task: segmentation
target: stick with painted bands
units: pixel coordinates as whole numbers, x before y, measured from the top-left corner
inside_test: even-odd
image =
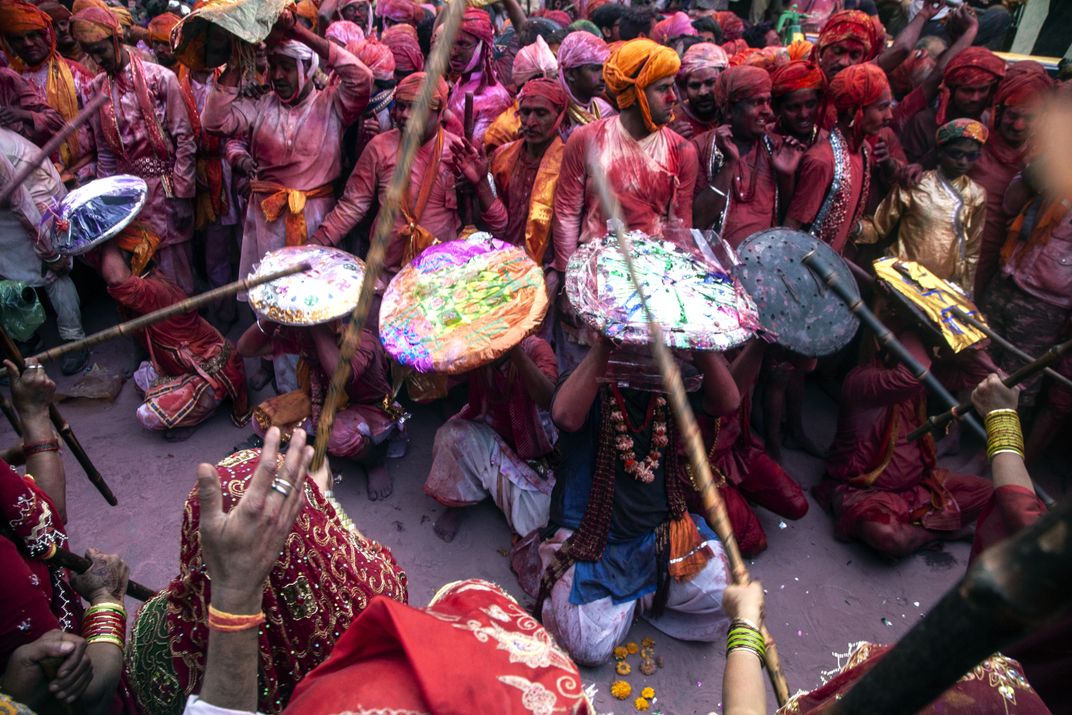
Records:
[[[237,281],[205,292],[91,335],[81,340],[62,344],[31,357],[42,364],[53,361],[66,354],[89,348],[107,341],[132,334],[149,326],[175,316],[200,308],[221,298],[230,296],[293,274],[310,270],[311,264],[307,262],[302,262],[267,275]]]
[[[382,271],[387,247],[405,191],[410,181],[411,167],[425,130],[430,106],[436,86],[446,70],[452,46],[457,36],[467,4],[461,0],[456,0],[449,5],[442,35],[437,40],[426,66],[426,76],[406,124],[396,166],[377,220],[377,227],[365,262],[366,266],[358,302],[354,309],[341,346],[339,362],[333,373],[328,393],[318,422],[311,473],[321,468],[327,453],[327,445],[335,417],[336,408],[350,378],[351,361],[358,345],[372,305],[376,283]]]
[[[699,427],[688,401],[679,369],[663,339],[661,327],[655,319],[641,285],[632,256],[632,243],[626,231],[616,230],[616,236],[631,279],[635,287],[651,334],[653,354],[660,370],[663,383],[667,390],[672,411],[685,444],[688,459],[704,505],[707,520],[720,539],[729,563],[734,583],[747,584],[751,579],[741,554],[721,496],[715,486]],[[783,705],[789,697],[788,683],[782,670],[776,645],[765,624],[761,623],[760,629],[765,642],[765,659],[766,667],[778,704]],[[620,205],[608,185],[605,175],[589,157],[589,173],[598,192],[606,215],[612,217],[616,226],[622,226]]]
[[[958,320],[978,330],[1003,349],[1011,353],[1026,363],[1033,363],[1036,359],[1021,350],[994,331],[987,325],[960,309],[954,306],[953,311]],[[1049,377],[1072,389],[1072,380],[1051,368],[1046,366],[1042,371]]]
[[[68,137],[90,118],[108,98],[108,94],[98,94],[89,101],[82,110],[42,147],[38,155],[24,165],[22,169],[16,172],[12,181],[0,189],[0,205],[3,205],[10,196],[43,161],[48,161],[50,157]]]

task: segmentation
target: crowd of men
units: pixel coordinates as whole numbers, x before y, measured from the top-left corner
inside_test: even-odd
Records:
[[[3,691],[37,708],[78,702],[90,712],[326,712],[442,707],[404,687],[407,677],[442,681],[437,700],[478,696],[404,647],[450,621],[502,645],[526,637],[499,677],[516,699],[585,713],[576,666],[607,663],[638,615],[677,639],[717,642],[734,616],[726,678],[741,713],[763,710],[754,640],[763,594],[732,582],[722,544],[706,520],[665,393],[635,387],[647,359],[593,332],[572,311],[561,287],[572,254],[609,231],[602,186],[614,193],[625,228],[668,239],[694,227],[735,249],[748,237],[776,226],[805,231],[857,266],[864,294],[907,350],[951,391],[974,395],[988,426],[994,480],[941,468],[938,452],[960,437],[907,439],[927,416],[927,391],[913,373],[867,335],[821,363],[757,337],[728,354],[697,351],[681,357],[711,462],[740,550],[753,557],[768,546],[755,506],[793,520],[809,511],[809,497],[782,464],[784,447],[826,458],[826,475],[812,496],[833,517],[835,535],[896,558],[943,541],[975,538],[974,554],[1025,526],[1045,510],[1024,470],[1066,427],[1072,392],[1049,377],[1026,382],[1018,397],[991,377],[1024,364],[1018,354],[987,343],[953,353],[874,289],[871,260],[887,254],[918,263],[974,300],[995,332],[1033,356],[1072,333],[1072,185],[1065,171],[1071,78],[1031,60],[999,58],[1009,13],[988,3],[909,2],[886,20],[854,8],[815,18],[816,41],[780,36],[773,22],[748,23],[711,0],[628,5],[596,0],[526,11],[514,0],[466,9],[427,108],[417,105],[449,6],[404,0],[304,0],[283,11],[266,41],[255,48],[210,32],[183,43],[185,7],[96,0],[0,0],[0,185],[6,183],[97,96],[104,103],[14,190],[0,214],[0,277],[44,289],[65,343],[84,338],[73,262],[49,240],[57,203],[74,187],[115,175],[137,175],[149,188],[144,210],[117,237],[79,258],[78,271],[96,274],[126,320],[248,275],[271,250],[308,244],[338,247],[363,258],[382,219],[407,124],[425,108],[428,116],[386,247],[384,283],[427,247],[483,231],[521,248],[544,270],[550,305],[542,327],[496,361],[459,379],[408,381],[410,399],[428,403],[464,394],[464,406],[438,429],[424,491],[447,508],[434,526],[441,539],[453,540],[467,506],[492,498],[517,538],[510,560],[542,626],[504,593],[479,581],[453,584],[425,610],[406,609],[406,574],[387,549],[359,533],[334,498],[326,471],[305,478],[310,455],[300,448],[323,412],[346,323],[285,327],[251,315],[243,296],[165,320],[138,333],[138,424],[171,440],[187,439],[224,404],[259,436],[213,469],[205,464],[185,509],[180,574],[141,609],[127,637],[121,559],[96,553],[91,571],[71,577],[49,561],[66,540],[63,468],[45,410],[55,387],[38,366],[9,371],[23,439],[0,476],[1,556],[14,586],[0,595]],[[375,304],[328,439],[328,455],[364,465],[370,500],[389,498],[393,487],[384,460],[405,454],[406,439],[394,388],[400,377],[380,342]],[[839,415],[834,443],[822,450],[805,429],[805,382],[838,385]],[[1049,667],[1070,657],[1060,632],[1019,652],[1050,708],[1068,699]],[[333,702],[334,677],[360,665],[362,685]],[[82,371],[88,350],[64,358],[64,375]],[[255,406],[248,396],[271,382],[276,395]],[[213,69],[198,60],[222,53],[229,61]],[[458,712],[508,712],[491,703]],[[399,646],[372,653],[374,640]]]

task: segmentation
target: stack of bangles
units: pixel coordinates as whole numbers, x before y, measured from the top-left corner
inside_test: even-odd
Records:
[[[89,607],[85,613],[82,626],[82,634],[87,644],[104,643],[109,643],[123,650],[125,645],[126,613],[125,607],[121,603],[104,602]]]
[[[742,650],[751,652],[759,658],[761,665],[765,665],[766,661],[765,640],[758,627],[749,621],[742,619],[735,619],[732,623],[727,636],[727,658],[733,651]]]
[[[989,460],[993,460],[996,455],[1003,453],[1014,453],[1024,458],[1024,443],[1020,421],[1016,410],[1007,408],[990,411],[985,417],[985,424],[987,435],[987,455]]]
[[[246,615],[234,614],[218,610],[210,604],[208,611],[208,619],[207,624],[210,629],[220,632],[238,632],[256,628],[265,622],[265,614],[261,612]]]

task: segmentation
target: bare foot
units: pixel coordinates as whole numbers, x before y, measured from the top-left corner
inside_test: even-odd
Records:
[[[332,484],[332,474],[328,458],[325,456],[324,460],[319,470],[310,473],[309,475],[317,485],[321,492],[326,492],[331,490]]]
[[[448,543],[452,542],[457,533],[463,509],[459,508],[448,507],[436,520],[434,524],[434,532],[439,538]]]
[[[386,466],[382,460],[377,463],[366,467],[366,471],[368,476],[368,483],[367,490],[369,501],[375,501],[385,499],[391,495],[393,491],[393,480]]]

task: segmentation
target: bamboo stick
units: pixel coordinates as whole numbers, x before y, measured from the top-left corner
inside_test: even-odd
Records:
[[[62,548],[58,548],[55,554],[49,561],[57,565],[71,570],[79,574],[85,573],[92,566],[92,562],[88,559]],[[156,591],[132,580],[128,580],[125,593],[130,597],[144,602],[156,595]]]
[[[1022,367],[1011,374],[1002,381],[1006,387],[1013,387],[1032,377],[1049,365],[1054,363],[1064,354],[1072,349],[1072,340],[1052,347],[1032,362]],[[909,434],[907,439],[911,441],[917,439],[933,429],[943,426],[955,419],[969,419],[975,410],[974,405],[969,401],[960,404],[956,404],[948,411],[931,417],[921,426]]]
[[[641,285],[632,256],[632,243],[627,233],[620,229],[623,225],[621,207],[609,186],[605,175],[598,167],[594,156],[589,156],[589,174],[598,192],[606,215],[611,217],[617,227],[615,233],[631,279],[636,289],[651,334],[652,350],[670,399],[671,408],[685,444],[688,459],[703,501],[707,520],[721,540],[735,584],[748,584],[751,580],[738,545],[722,499],[714,483],[700,431],[688,401],[679,369],[663,339],[661,327],[655,319]],[[767,671],[779,706],[787,701],[789,694],[788,685],[781,666],[776,644],[765,624],[761,622],[760,626],[765,642]]]
[[[328,393],[317,426],[313,460],[309,471],[318,471],[326,456],[328,441],[335,418],[336,407],[350,377],[351,362],[366,324],[374,297],[376,283],[382,271],[387,247],[405,190],[409,184],[412,164],[423,137],[436,85],[445,72],[451,50],[458,33],[467,4],[458,0],[449,4],[442,34],[433,48],[426,66],[426,77],[406,124],[396,166],[377,220],[377,227],[365,262],[366,266],[358,302],[353,311],[341,345],[339,362],[333,373]]]
[[[877,340],[882,347],[890,352],[908,368],[918,380],[929,388],[948,405],[954,407],[958,404],[955,399],[928,369],[919,363],[904,346],[870,309],[840,281],[833,268],[814,251],[804,256],[802,262],[830,287],[845,302],[846,306],[874,332]],[[986,434],[979,422],[969,418],[965,422],[985,440]]]
[[[42,364],[52,361],[67,354],[92,347],[117,338],[127,336],[146,327],[170,318],[199,308],[217,300],[284,277],[309,270],[311,266],[309,262],[305,261],[272,273],[254,278],[247,278],[210,290],[96,333],[81,340],[65,343],[35,355],[31,357]]]
[[[980,331],[995,343],[1027,364],[1033,362],[1037,359],[1024,352],[983,323],[954,305],[953,310],[958,320],[963,322]],[[1063,375],[1050,367],[1042,369],[1047,376],[1059,382],[1068,388],[1072,389],[1072,380]]]
[[[11,195],[43,161],[48,161],[50,157],[67,138],[92,116],[108,98],[107,93],[94,96],[73,119],[65,124],[41,149],[37,155],[16,172],[12,180],[0,190],[0,206],[4,204]]]
[[[72,429],[54,404],[49,404],[49,418],[55,428],[85,472],[90,481],[112,507],[118,504],[117,500],[76,437]],[[7,356],[21,373],[26,369],[26,362],[14,342],[4,329],[0,325],[0,343]]]

